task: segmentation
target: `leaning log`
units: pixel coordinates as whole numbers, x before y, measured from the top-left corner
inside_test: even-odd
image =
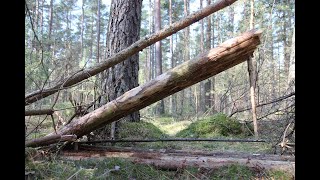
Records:
[[[206,52],[199,55],[194,59],[181,64],[170,70],[158,76],[154,79],[125,93],[116,99],[108,103],[63,127],[58,132],[58,134],[74,134],[80,137],[89,133],[95,130],[143,108],[181,90],[219,73],[247,60],[252,55],[254,51],[260,43],[260,36],[263,31],[257,30],[251,30],[239,36],[229,40]]]
[[[52,87],[47,89],[40,90],[33,92],[29,93],[25,98],[25,106],[44,98],[55,93],[60,89],[70,87],[103,71],[125,60],[129,57],[149,46],[169,36],[190,25],[208,16],[213,13],[218,11],[232,4],[238,0],[220,0],[202,9],[167,27],[130,45],[128,48],[122,50],[111,57],[100,63],[92,67],[85,69],[79,71],[65,78],[62,82],[58,83]]]

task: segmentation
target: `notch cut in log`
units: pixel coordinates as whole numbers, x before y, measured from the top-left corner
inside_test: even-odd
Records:
[[[49,145],[53,143],[60,142],[70,141],[74,141],[78,138],[77,137],[76,135],[66,135],[54,134],[56,135],[47,136],[31,140],[26,141],[25,144],[26,147],[33,147]]]
[[[27,94],[25,98],[25,105],[28,105],[32,103],[42,99],[48,96],[53,94],[62,88],[66,88],[76,84],[97,74],[125,60],[129,57],[149,46],[163,39],[196,22],[208,16],[213,13],[218,11],[232,4],[238,0],[220,0],[208,6],[194,13],[193,13],[181,20],[176,22],[169,26],[151,35],[139,40],[132,44],[127,48],[117,53],[111,57],[100,63],[94,66],[80,71],[70,76],[65,78],[62,82],[58,83],[52,87],[47,89],[40,90]]]
[[[67,134],[74,134],[80,137],[119,119],[131,113],[139,110],[166,97],[190,86],[217,74],[245,61],[249,58],[260,43],[261,30],[253,29],[239,36],[229,40],[210,50],[199,55],[192,60],[187,61],[164,73],[158,76],[154,79],[142,85],[128,91],[114,100],[87,114],[73,121],[69,124],[59,129],[57,133],[62,135]],[[52,133],[47,136],[55,135]]]

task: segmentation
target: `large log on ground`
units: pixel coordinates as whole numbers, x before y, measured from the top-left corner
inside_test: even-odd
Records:
[[[72,141],[78,140],[76,135],[66,135],[54,134],[56,135],[47,136],[35,139],[29,140],[25,142],[25,146],[29,147],[33,147],[49,145],[53,143],[59,142]]]
[[[61,82],[57,84],[50,88],[36,91],[28,94],[25,98],[25,106],[30,104],[46,97],[53,94],[62,88],[66,88],[78,83],[107,69],[125,60],[129,57],[149,46],[169,36],[190,25],[208,16],[213,13],[218,11],[232,4],[238,0],[220,0],[202,9],[167,27],[161,30],[134,43],[127,48],[122,50],[111,57],[100,63],[92,67],[85,69],[79,71],[67,77]]]
[[[224,166],[233,164],[237,164],[250,167],[250,168],[270,170],[280,170],[288,172],[292,174],[296,173],[295,172],[295,161],[282,160],[282,156],[270,155],[261,155],[247,154],[221,153],[217,153],[214,155],[196,155],[188,153],[184,154],[178,154],[154,152],[112,152],[104,150],[98,151],[64,151],[60,154],[63,158],[75,160],[89,159],[94,158],[110,158],[114,157],[119,158],[124,158],[131,161],[135,163],[152,165],[159,168],[164,169],[175,169],[189,167],[201,167],[215,169]]]
[[[141,109],[155,102],[201,81],[219,73],[236,65],[247,60],[252,55],[254,51],[260,43],[260,36],[262,32],[259,30],[251,30],[239,36],[229,40],[210,50],[197,56],[197,57],[171,69],[152,80],[125,93],[116,99],[108,103],[63,127],[58,132],[58,134],[74,134],[80,137],[89,133],[94,130],[104,126],[121,118],[131,113]]]

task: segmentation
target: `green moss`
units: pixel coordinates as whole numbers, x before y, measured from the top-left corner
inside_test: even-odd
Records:
[[[128,122],[121,124],[121,125],[119,129],[119,138],[122,139],[127,139],[125,138],[132,139],[144,139],[163,138],[169,136],[164,133],[157,127],[151,123],[145,122]]]
[[[244,128],[242,124],[240,122],[221,113],[218,113],[213,116],[203,119],[197,121],[189,125],[189,127],[179,132],[176,136],[179,137],[193,137],[197,138],[202,137],[207,137],[228,136],[247,136],[250,134],[248,130]],[[249,128],[252,129],[252,127]]]

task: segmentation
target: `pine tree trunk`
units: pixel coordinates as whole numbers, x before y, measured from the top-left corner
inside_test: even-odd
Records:
[[[159,41],[155,43],[155,53],[156,71],[156,76],[158,76],[162,74],[162,54],[161,41]],[[155,16],[155,24],[154,22],[155,28],[155,32],[157,32],[161,30],[161,17],[160,4],[160,0],[155,0],[155,6],[154,4],[155,13],[154,18]],[[160,116],[164,114],[164,101],[163,99],[159,101],[156,108],[156,115]]]
[[[290,61],[288,77],[288,87],[293,86],[294,89],[295,81],[294,83],[295,79],[295,29],[294,27],[293,31],[291,46]]]
[[[205,105],[204,101],[205,99],[204,82],[202,82],[204,81],[200,82],[199,95],[200,109],[201,113],[205,112]],[[201,31],[200,38],[200,49],[201,53],[204,52],[204,20],[202,19],[200,23],[201,23],[200,30]],[[200,0],[200,9],[204,8],[203,7],[203,0]]]
[[[259,138],[258,132],[258,128],[256,110],[256,104],[255,95],[256,73],[255,68],[256,70],[254,59],[255,58],[249,57],[249,59],[247,62],[249,75],[250,81],[250,96],[252,111],[252,117],[253,121],[255,138]],[[251,8],[250,25],[250,29],[253,29],[254,19],[254,0],[250,0]]]
[[[206,111],[210,110],[208,111],[212,112],[211,109],[211,104],[212,106],[211,100],[212,102],[211,89],[211,78],[209,79],[207,79],[204,84],[204,92],[205,90],[204,97],[205,111]],[[206,46],[205,49],[207,50],[211,49],[211,15],[207,17],[207,23],[206,36],[207,34],[205,45]],[[211,4],[211,0],[207,0],[207,5],[209,5]]]
[[[97,7],[98,5],[97,10],[98,8],[97,13],[97,63],[101,62],[100,61],[99,58],[100,60],[100,0],[98,0],[98,4]]]
[[[119,0],[117,1],[112,1],[111,8],[110,18],[109,22],[107,35],[108,39],[106,47],[107,49],[107,57],[110,57],[114,54],[126,48],[139,39],[140,32],[141,12],[142,0],[133,1],[127,0]],[[127,91],[138,86],[139,54],[137,53],[132,56],[121,63],[120,63],[105,71],[105,75],[106,79],[103,80],[103,91],[108,95],[102,98],[100,104],[105,104],[108,102],[112,101],[123,94]],[[115,138],[117,135],[117,128],[119,125],[119,121],[124,122],[135,122],[140,120],[140,116],[139,111],[131,113],[127,116],[120,119],[114,126]],[[102,128],[95,131],[93,139],[106,139],[109,135],[106,128]]]

